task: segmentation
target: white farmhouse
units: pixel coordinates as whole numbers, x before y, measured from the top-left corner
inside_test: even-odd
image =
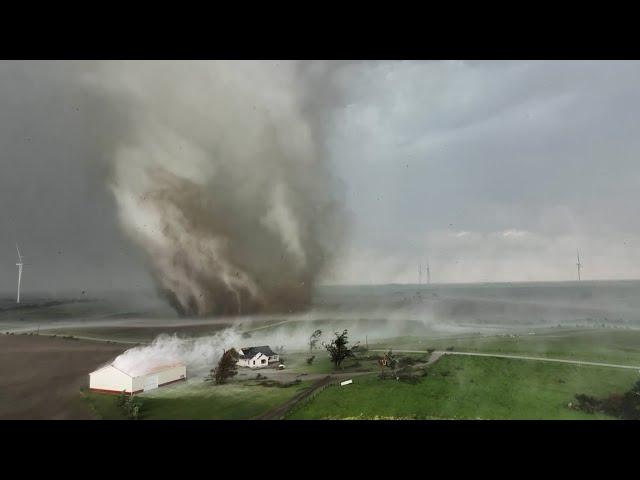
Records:
[[[261,368],[269,366],[269,364],[279,361],[279,355],[272,351],[269,346],[259,346],[255,347],[241,348],[238,353],[240,354],[237,365],[252,368]]]
[[[172,383],[186,379],[186,366],[183,364],[167,365],[150,368],[137,375],[133,375],[122,370],[116,367],[111,363],[89,374],[89,386],[91,391],[105,393],[118,394],[124,392],[130,394],[135,394],[150,390]]]

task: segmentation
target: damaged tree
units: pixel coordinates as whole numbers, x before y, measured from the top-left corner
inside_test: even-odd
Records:
[[[211,370],[211,377],[214,381],[216,385],[224,384],[230,378],[237,375],[237,363],[239,356],[238,352],[234,348],[225,351],[218,363],[217,367]]]
[[[346,358],[355,357],[355,354],[358,348],[358,342],[351,348],[348,347],[348,330],[346,329],[341,333],[335,332],[335,338],[328,344],[322,344],[328,351],[335,368],[339,368],[341,364]]]
[[[315,348],[320,337],[322,335],[322,331],[320,329],[316,329],[311,335],[309,339],[309,341],[310,353]]]
[[[607,397],[601,399],[583,394],[579,394],[575,395],[576,403],[570,402],[569,407],[589,413],[603,413],[624,420],[640,420],[640,380],[639,379],[630,390],[622,394],[612,394]]]
[[[381,370],[380,378],[383,379],[385,378],[385,368],[389,368],[394,371],[397,362],[394,355],[390,349],[388,352],[384,354],[382,358],[377,361],[379,365]]]

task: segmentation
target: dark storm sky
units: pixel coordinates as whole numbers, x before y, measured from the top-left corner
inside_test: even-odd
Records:
[[[631,62],[502,62],[364,62],[343,65],[311,87],[318,90],[317,101],[324,102],[324,92],[341,91],[340,99],[323,118],[322,140],[336,175],[343,181],[351,228],[341,258],[325,276],[325,282],[364,283],[413,282],[417,277],[417,264],[430,258],[434,279],[445,282],[528,280],[569,280],[575,277],[575,249],[581,248],[585,278],[640,278],[640,218],[637,214],[640,182],[640,63]],[[111,192],[106,188],[113,153],[111,138],[126,127],[88,84],[78,81],[90,64],[79,62],[0,62],[0,291],[13,291],[16,279],[15,241],[19,243],[25,257],[24,289],[74,292],[153,287],[142,256],[121,233]]]
[[[81,71],[75,64],[66,62],[0,62],[0,163],[0,291],[14,290],[16,278],[16,252],[14,244],[18,242],[25,258],[24,290],[80,292],[84,290],[119,289],[149,285],[149,278],[140,256],[136,254],[119,230],[114,202],[106,186],[109,164],[108,137],[118,125],[103,121],[105,105],[92,100],[86,89],[72,81]]]

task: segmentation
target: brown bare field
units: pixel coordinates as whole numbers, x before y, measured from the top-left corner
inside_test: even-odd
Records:
[[[94,417],[88,406],[82,402],[79,393],[80,388],[88,386],[88,373],[125,350],[130,346],[99,342],[32,335],[0,335],[0,419],[93,419]]]

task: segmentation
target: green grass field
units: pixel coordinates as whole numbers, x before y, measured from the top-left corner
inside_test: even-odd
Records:
[[[638,378],[638,373],[631,370],[597,367],[578,366],[518,360],[447,356],[430,367],[428,375],[417,384],[413,385],[393,380],[381,380],[375,375],[356,378],[353,384],[345,387],[329,387],[309,402],[290,412],[289,419],[371,418],[507,419],[605,419],[605,415],[590,415],[570,409],[567,405],[577,392],[598,396],[628,390]]]
[[[441,350],[450,347],[460,351],[524,355],[582,360],[607,363],[616,363],[640,366],[640,330],[587,329],[553,328],[555,329],[534,330],[535,335],[530,335],[525,332],[516,337],[501,336],[461,335],[456,338],[400,337],[378,342],[369,348],[422,349],[432,348]]]
[[[429,374],[416,385],[390,380],[380,381],[375,374],[354,377],[354,384],[347,387],[330,387],[288,415],[294,419],[351,418],[390,418],[575,419],[598,419],[606,416],[585,414],[566,407],[578,393],[600,396],[627,391],[639,376],[637,371],[588,366],[579,366],[520,360],[449,356],[441,359],[431,367]],[[452,348],[457,351],[523,355],[636,365],[640,365],[640,330],[562,327],[531,330],[534,335],[523,329],[516,336],[469,334],[397,337],[369,344],[370,349],[419,350]],[[246,419],[254,417],[286,402],[311,382],[286,388],[261,386],[253,380],[246,379],[215,387],[201,381],[156,390],[142,395],[144,419]],[[324,348],[312,352],[285,352],[282,356],[287,373],[305,380],[305,374],[329,374],[335,371]],[[115,398],[88,394],[87,400],[102,419],[123,418],[115,404]],[[377,372],[376,360],[346,360],[340,372]],[[315,354],[314,362],[309,366],[305,360]],[[370,351],[367,355],[378,355],[382,353]],[[290,328],[289,324],[272,328]]]
[[[139,396],[143,403],[142,418],[146,420],[181,420],[250,419],[282,404],[309,386],[310,382],[304,382],[288,387],[266,387],[253,382],[232,383],[218,386],[196,379],[187,383],[155,390]],[[117,405],[117,396],[92,393],[85,393],[84,396],[100,419],[111,420],[125,418]]]

